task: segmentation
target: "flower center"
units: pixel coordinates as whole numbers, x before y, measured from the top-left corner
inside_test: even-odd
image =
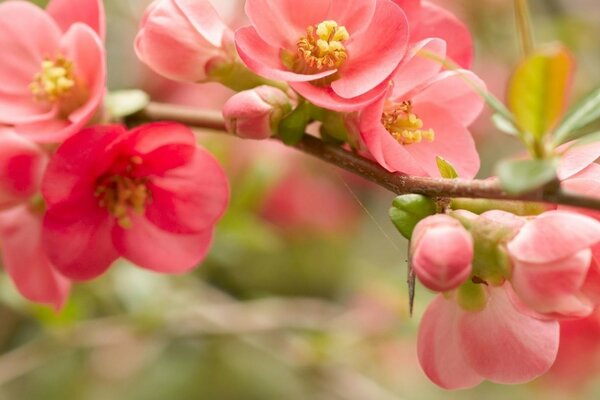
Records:
[[[328,70],[340,68],[348,58],[348,54],[343,42],[347,41],[350,37],[348,32],[344,26],[339,26],[337,22],[332,20],[326,20],[315,26],[311,26],[307,27],[306,36],[300,38],[297,42],[297,55],[289,54],[294,59],[288,61],[290,69],[298,73],[316,73]]]
[[[134,156],[127,167],[124,174],[113,174],[105,175],[98,179],[94,195],[99,199],[98,202],[99,206],[107,209],[112,216],[114,216],[120,226],[124,228],[130,228],[132,223],[128,213],[130,209],[139,214],[143,213],[146,205],[151,197],[151,193],[147,185],[148,180],[144,177],[134,177],[130,174],[135,165],[141,165],[142,159],[138,156]]]
[[[56,102],[71,92],[76,83],[73,71],[73,62],[61,56],[53,60],[45,59],[41,64],[41,72],[36,73],[28,88],[38,100],[52,103]]]
[[[433,142],[435,138],[435,133],[433,129],[423,130],[423,122],[416,114],[412,113],[412,105],[411,101],[404,101],[394,106],[383,112],[381,121],[385,128],[392,136],[395,140],[404,145],[408,145],[422,142],[424,139],[428,142]]]

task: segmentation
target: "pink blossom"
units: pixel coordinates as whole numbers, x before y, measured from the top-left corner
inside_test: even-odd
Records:
[[[127,131],[119,125],[93,127],[82,131],[63,143],[51,160],[42,184],[42,191],[48,207],[44,220],[44,243],[47,254],[59,271],[69,278],[80,280],[91,279],[103,273],[120,255],[144,268],[167,273],[181,273],[193,268],[206,256],[211,243],[215,224],[225,210],[229,195],[228,184],[222,169],[211,155],[196,145],[194,135],[189,128],[173,123],[152,123]]]
[[[95,0],[81,1],[74,7],[72,1],[56,0],[50,5],[48,13],[28,2],[10,1],[0,4],[0,52],[6,56],[0,66],[0,124],[15,126],[18,133],[38,142],[58,142],[79,130],[90,121],[100,106],[104,94],[105,78],[104,51],[101,39],[88,22],[102,33],[103,16],[101,4]],[[63,13],[68,7],[73,12]],[[51,15],[60,15],[57,21]]]
[[[387,79],[405,55],[408,39],[408,25],[402,9],[389,0],[312,0],[308,1],[286,0],[275,1],[263,0],[247,0],[246,12],[252,24],[237,31],[235,37],[238,53],[249,69],[266,78],[286,81],[300,94],[318,106],[338,111],[348,111],[360,109],[387,88]]]
[[[473,53],[473,43],[470,31],[458,18],[449,11],[429,1],[413,0],[394,0],[395,3],[402,7],[407,16],[410,28],[410,43],[415,44],[422,40],[430,38],[439,38],[444,40],[447,45],[448,57],[460,66],[464,68],[470,68],[472,63]]]
[[[135,40],[135,50],[139,58],[155,72],[172,80],[183,82],[203,82],[207,80],[211,68],[229,60],[233,50],[233,33],[225,24],[214,9],[208,0],[157,0],[149,6],[145,13],[138,33]]]
[[[498,383],[511,384],[527,382],[545,373],[551,366],[555,359],[559,343],[559,326],[556,321],[540,319],[521,305],[507,283],[502,287],[491,287],[480,285],[486,299],[482,309],[475,311],[464,310],[457,301],[455,292],[448,297],[441,294],[430,304],[422,319],[419,330],[417,347],[420,364],[429,378],[438,385],[447,389],[469,388],[477,385],[485,379]]]
[[[473,73],[465,70],[440,72],[441,66],[436,62],[422,56],[423,51],[441,55],[445,54],[445,42],[439,39],[427,39],[414,46],[409,56],[392,76],[393,87],[384,95],[361,112],[358,123],[361,138],[372,157],[381,165],[389,171],[421,176],[440,176],[436,160],[437,156],[442,157],[453,165],[461,178],[473,178],[478,171],[480,163],[473,139],[467,128],[477,117],[483,108],[484,100],[472,87],[473,84],[485,89],[484,83]]]
[[[240,92],[231,97],[225,104],[223,108],[223,115],[225,119],[228,131],[243,138],[250,139],[265,139],[277,133],[280,120],[291,111],[292,105],[288,96],[282,90],[269,86],[260,86],[253,89]]]
[[[598,278],[594,272],[598,268],[592,256],[592,247],[600,243],[600,223],[593,219],[576,213],[564,211],[549,211],[527,222],[507,247],[513,263],[513,270],[511,282],[516,292],[523,302],[535,311],[557,317],[583,317],[590,314],[594,308],[595,300],[587,294],[587,286],[595,284]]]
[[[414,271],[423,285],[432,290],[440,292],[445,292],[456,288],[466,281],[471,274],[473,255],[473,240],[470,234],[459,221],[447,215],[438,214],[423,219],[416,225],[411,242],[412,264]]]

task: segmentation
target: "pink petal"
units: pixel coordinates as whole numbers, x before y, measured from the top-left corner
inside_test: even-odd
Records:
[[[384,127],[381,123],[381,118],[383,111],[383,104],[385,101],[385,95],[380,100],[369,106],[361,113],[359,127],[361,137],[374,159],[383,167],[391,172],[401,172],[406,174],[422,176],[427,174],[422,167],[411,155],[402,144],[398,143]]]
[[[402,8],[407,17],[411,30],[412,31],[420,20],[422,4],[422,0],[392,0]]]
[[[414,112],[424,123],[424,129],[432,128],[435,132],[435,139],[431,142],[423,141],[419,143],[403,146],[406,150],[426,172],[430,176],[440,176],[435,156],[440,156],[452,164],[461,178],[470,179],[477,174],[480,164],[479,156],[470,132],[445,109],[430,103],[423,104],[415,103],[413,108]]]
[[[458,329],[458,321],[459,307],[453,299],[447,299],[440,293],[428,307],[420,323],[417,342],[418,357],[422,369],[433,382],[446,389],[458,389],[474,387],[483,381],[482,377],[469,365],[464,355]]]
[[[270,79],[287,81],[288,82],[305,82],[319,79],[331,75],[335,74],[338,70],[330,70],[315,74],[298,74],[290,71],[282,65],[280,55],[280,48],[272,46],[259,37],[256,31],[253,27],[244,27],[235,32],[235,42],[240,57],[249,69],[262,76]]]
[[[175,274],[187,272],[197,266],[206,256],[212,243],[213,229],[208,229],[193,235],[175,234],[162,230],[142,216],[135,214],[131,214],[132,225],[131,229],[123,229],[117,226],[113,231],[114,242],[121,255],[142,268],[164,273]]]
[[[593,163],[600,157],[600,142],[594,142],[589,144],[579,146],[575,145],[568,148],[561,157],[558,169],[558,177],[562,180],[566,179],[580,172]]]
[[[409,34],[406,17],[400,8],[389,0],[377,0],[377,8],[368,28],[358,35],[352,36],[347,47],[349,58],[340,71],[341,77],[331,84],[333,91],[341,97],[349,99],[362,95],[373,89],[383,82],[398,66],[406,52]]]
[[[200,35],[215,47],[220,47],[222,44],[223,37],[229,30],[214,8],[208,0],[199,1],[195,0],[173,0],[176,5]]]
[[[530,264],[523,262],[516,261],[513,267],[512,286],[519,297],[531,308],[537,312],[548,314],[556,314],[573,317],[583,317],[592,312],[593,307],[586,299],[581,297],[581,291],[587,276],[592,257],[590,249],[586,249],[574,254],[570,257],[558,260],[552,263],[536,264]]]
[[[537,264],[551,262],[569,257],[583,249],[589,248],[600,241],[600,223],[588,217],[571,212],[561,211],[549,211],[528,222],[508,245],[508,249],[512,257],[520,261]]]
[[[460,346],[468,363],[476,372],[487,379],[497,383],[512,384],[527,382],[545,373],[552,365],[556,357],[559,341],[559,324],[555,321],[545,321],[534,318],[520,312],[511,301],[504,288],[491,288],[489,301],[485,309],[479,312],[462,312],[459,320]]]
[[[46,8],[46,12],[53,18],[61,29],[66,33],[74,23],[79,22],[87,25],[95,31],[103,41],[105,37],[105,14],[102,0],[79,0],[75,1],[69,0],[52,0]]]
[[[453,119],[457,121],[463,126],[468,126],[480,115],[484,105],[484,98],[472,88],[474,85],[486,91],[485,83],[478,77],[470,71],[462,70],[457,71],[446,71],[441,73],[433,80],[428,83],[426,87],[420,89],[413,99],[414,103],[429,103],[434,104],[444,109],[452,115]]]
[[[161,229],[169,232],[189,234],[207,230],[212,227],[223,214],[229,201],[229,188],[227,179],[223,170],[211,154],[198,147],[192,159],[187,165],[169,171],[161,177],[154,177],[149,187],[152,193],[152,202],[147,206],[146,213],[147,219]]]
[[[56,272],[45,254],[41,241],[42,235],[41,216],[33,213],[25,206],[21,206],[0,213],[0,240],[2,244],[2,260],[8,274],[21,294],[28,299],[35,302],[52,305],[57,310],[62,308],[68,296],[70,284],[68,280]]]
[[[91,191],[86,195],[82,195],[76,198],[72,197],[66,202],[50,207],[45,215],[43,223],[43,244],[48,257],[55,266],[63,275],[71,279],[79,281],[90,280],[104,273],[119,256],[112,242],[111,231],[115,221],[104,208],[100,208]]]
[[[470,68],[473,57],[473,41],[469,29],[449,11],[428,1],[423,1],[419,16],[420,22],[417,26],[411,33],[411,41],[418,41],[426,38],[435,37],[440,38],[446,41],[448,45],[448,51],[447,56],[460,66],[464,68]]]
[[[567,190],[567,191],[590,197],[600,197],[600,178],[597,177],[593,178],[581,178],[577,177],[575,178],[569,178],[561,183],[561,187]],[[557,209],[561,210],[570,211],[586,215],[597,220],[600,220],[600,211],[588,209],[573,207],[559,205]]]
[[[368,0],[354,0],[350,1],[346,0],[331,0],[331,3],[327,19],[334,20],[346,28],[350,35],[350,36],[361,33],[365,29],[367,29],[376,11],[376,1]]]

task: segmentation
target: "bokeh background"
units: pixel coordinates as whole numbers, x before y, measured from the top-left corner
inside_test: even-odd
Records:
[[[396,233],[386,215],[394,195],[275,143],[244,141],[213,132],[199,132],[200,140],[223,162],[232,184],[232,203],[219,228],[210,257],[193,273],[182,276],[160,276],[121,262],[97,281],[76,285],[69,302],[61,313],[27,303],[17,294],[4,273],[0,274],[0,400],[306,400],[562,399],[599,399],[600,391],[600,314],[576,323],[564,324],[560,360],[549,375],[522,386],[503,386],[486,383],[473,390],[446,392],[429,383],[417,364],[415,340],[418,321],[432,295],[418,285],[414,318],[409,318],[406,283],[406,242]],[[137,61],[132,46],[139,20],[149,0],[107,0],[109,84],[110,90],[138,88],[147,91],[153,99],[217,110],[231,93],[216,85],[177,85],[154,75]],[[600,84],[600,5],[597,0],[531,0],[538,42],[563,41],[575,52],[578,64],[574,99]],[[494,93],[501,97],[511,70],[519,57],[511,0],[439,0],[441,4],[455,11],[473,30],[477,48],[476,70]],[[483,158],[482,177],[490,175],[497,160],[520,151],[518,143],[494,129],[486,113],[473,128]],[[216,0],[212,2],[233,26],[244,25],[243,0]]]

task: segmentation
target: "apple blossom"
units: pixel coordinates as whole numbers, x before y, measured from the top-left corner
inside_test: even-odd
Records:
[[[215,224],[225,210],[229,195],[227,180],[221,168],[211,155],[196,145],[194,135],[190,129],[174,123],[151,123],[129,131],[119,125],[100,126],[87,129],[65,141],[51,159],[42,184],[42,192],[48,208],[43,223],[45,249],[50,259],[65,276],[78,280],[90,279],[102,274],[119,255],[144,268],[167,273],[179,273],[190,270],[206,256],[211,243]]]
[[[95,29],[103,35],[103,10],[99,0],[85,0],[72,7],[69,13],[62,12],[72,3],[64,0],[55,0],[50,4],[48,13],[29,2],[11,1],[0,4],[0,51],[9,57],[0,65],[0,124],[14,126],[18,133],[38,142],[58,142],[75,133],[91,120],[100,106],[104,93],[106,75],[103,44]],[[58,20],[53,19],[53,15],[58,15]]]

